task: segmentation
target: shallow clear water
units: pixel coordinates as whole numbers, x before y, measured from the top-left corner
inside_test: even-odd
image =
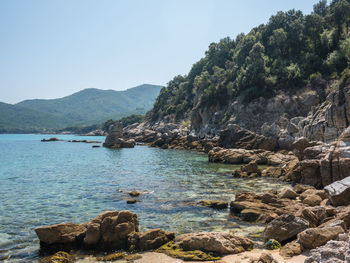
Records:
[[[265,179],[232,179],[231,172],[239,166],[208,163],[206,155],[184,150],[165,150],[140,146],[130,149],[122,149],[112,150],[104,148],[92,148],[92,144],[61,142],[39,142],[43,138],[56,137],[66,140],[79,139],[104,141],[104,137],[82,137],[70,135],[0,135],[0,260],[26,262],[38,260],[39,243],[34,231],[35,227],[64,222],[73,222],[80,223],[90,220],[105,210],[131,210],[138,214],[141,229],[160,228],[181,233],[195,231],[227,231],[245,234],[258,230],[256,225],[242,223],[225,211],[218,211],[204,207],[193,206],[196,201],[215,199],[231,201],[237,192],[248,191],[258,192],[263,190],[280,188],[284,184]],[[127,191],[139,190],[148,192],[136,198],[141,202],[131,205],[126,204]]]

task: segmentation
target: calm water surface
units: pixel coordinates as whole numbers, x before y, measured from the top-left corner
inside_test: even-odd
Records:
[[[104,141],[104,137],[82,137],[70,135],[0,135],[0,261],[11,262],[31,262],[38,259],[39,243],[34,231],[35,227],[65,222],[73,222],[80,223],[90,220],[103,211],[108,210],[130,210],[138,214],[141,230],[160,228],[181,233],[195,231],[228,231],[240,234],[256,232],[259,226],[242,223],[226,211],[216,211],[209,208],[193,206],[194,202],[201,200],[219,199],[228,201],[234,199],[235,193],[245,191],[260,191],[279,188],[284,185],[267,179],[240,179],[232,178],[231,173],[237,166],[208,163],[206,155],[184,150],[165,150],[140,146],[130,149],[111,150],[104,148],[92,148],[92,144],[80,143],[70,143],[65,141],[53,142],[40,142],[41,138],[57,137],[64,140],[79,139]],[[132,205],[126,205],[127,191],[138,190],[148,192],[138,197],[140,202]]]

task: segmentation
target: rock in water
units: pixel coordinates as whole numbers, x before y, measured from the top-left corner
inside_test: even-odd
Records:
[[[334,206],[349,205],[350,203],[350,176],[342,180],[338,181],[335,182],[329,185],[324,188],[328,194],[329,198],[333,204]]]
[[[196,233],[184,234],[180,235],[175,238],[175,244],[179,245],[182,249],[187,250],[200,250],[205,252],[209,252],[216,253],[221,255],[230,254],[234,254],[253,249],[253,243],[250,239],[243,237],[236,236],[232,234],[228,233],[212,232],[200,232]]]
[[[49,226],[36,228],[35,231],[40,241],[46,244],[51,244],[60,243],[62,244],[69,243],[73,244],[77,242],[80,237],[85,235],[86,229],[85,227],[79,224],[69,223],[61,223],[63,224],[58,224]]]
[[[112,125],[110,126],[108,136],[107,136],[104,144],[103,145],[104,147],[111,148],[133,148],[135,145],[135,140],[131,139],[127,140],[123,139],[123,127],[121,122],[116,123],[118,124]]]
[[[82,224],[66,223],[37,228],[35,230],[43,248],[47,248],[55,250],[62,247],[69,249],[83,247],[100,250],[117,249],[125,249],[127,245],[127,240],[130,233],[138,231],[138,220],[136,214],[128,211],[108,211],[99,215],[94,219],[88,223]]]
[[[228,202],[217,200],[205,200],[201,201],[197,204],[204,206],[210,207],[216,209],[227,209],[228,207]]]

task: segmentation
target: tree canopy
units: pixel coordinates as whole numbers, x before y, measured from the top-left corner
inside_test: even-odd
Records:
[[[216,43],[211,43],[203,58],[193,65],[187,76],[177,76],[162,89],[152,110],[147,117],[155,121],[161,118],[170,118],[174,120],[180,120],[191,109],[199,105],[211,107],[210,106],[227,103],[234,100],[238,95],[244,95],[246,103],[261,96],[266,97],[272,96],[279,91],[294,92],[308,84],[313,76],[317,75],[327,80],[338,78],[349,70],[350,60],[350,34],[349,30],[350,18],[350,0],[334,0],[328,5],[326,0],[322,0],[315,4],[311,14],[305,15],[301,12],[293,9],[286,12],[279,12],[271,17],[266,24],[255,27],[247,34],[240,34],[234,39],[227,37]]]

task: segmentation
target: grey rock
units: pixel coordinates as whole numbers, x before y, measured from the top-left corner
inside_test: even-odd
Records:
[[[328,195],[333,205],[338,206],[345,205],[349,205],[350,203],[350,176],[348,177],[347,177],[342,180],[334,182],[324,188]]]

